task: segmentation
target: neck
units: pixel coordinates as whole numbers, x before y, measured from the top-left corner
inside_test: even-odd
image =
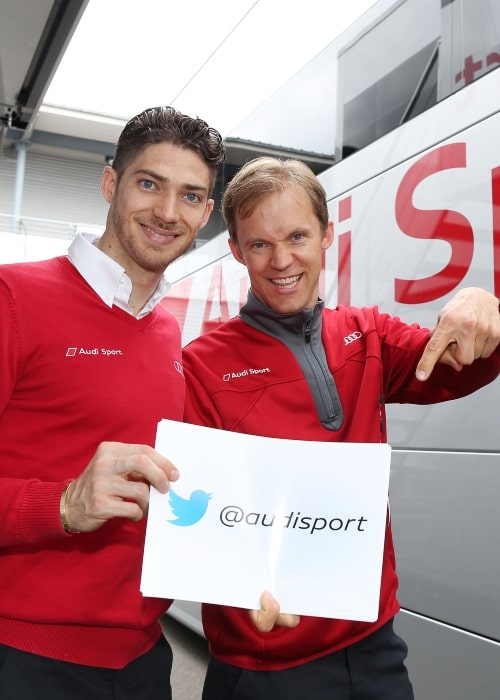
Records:
[[[150,272],[141,274],[142,271],[134,275],[127,270],[126,271],[132,281],[132,291],[129,300],[129,306],[135,316],[138,314],[153,295],[161,281],[162,277],[162,273],[154,274]]]
[[[130,279],[132,284],[132,291],[128,301],[130,309],[136,317],[148,301],[155,291],[162,277],[162,271],[155,272],[144,269],[134,262],[130,257],[125,255],[115,234],[107,227],[100,239],[95,244],[100,250],[111,258],[123,268]]]

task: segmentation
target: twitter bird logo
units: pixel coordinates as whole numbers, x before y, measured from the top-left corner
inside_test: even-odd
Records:
[[[202,490],[197,490],[193,491],[188,499],[183,498],[170,489],[169,492],[169,503],[173,514],[177,518],[167,521],[178,526],[189,526],[199,522],[204,515],[207,509],[211,494],[207,493]]]

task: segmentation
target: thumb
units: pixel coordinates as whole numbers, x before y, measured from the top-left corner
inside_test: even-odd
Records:
[[[264,591],[260,598],[261,610],[250,610],[249,614],[254,624],[260,632],[269,632],[275,625],[278,617],[280,609],[278,601],[275,599],[269,591]]]
[[[260,601],[261,609],[248,611],[250,616],[257,629],[262,632],[268,632],[272,630],[275,625],[291,628],[296,627],[300,621],[300,617],[296,615],[290,614],[280,613],[280,607],[278,602],[269,591],[264,591],[261,596]]]

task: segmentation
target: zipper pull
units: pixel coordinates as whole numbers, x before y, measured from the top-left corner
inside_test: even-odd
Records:
[[[305,324],[304,329],[304,335],[306,343],[310,344],[311,334],[311,323],[310,321]]]

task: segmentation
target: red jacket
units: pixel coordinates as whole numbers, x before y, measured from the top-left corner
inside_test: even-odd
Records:
[[[339,307],[322,311],[322,339],[328,365],[333,376],[343,414],[341,429],[328,429],[321,423],[311,389],[287,339],[278,340],[267,333],[267,322],[273,329],[273,315],[279,327],[284,321],[270,311],[270,318],[265,320],[266,332],[250,326],[239,317],[231,320],[218,329],[191,342],[184,350],[184,369],[186,381],[185,420],[196,424],[262,436],[319,441],[386,442],[384,402],[426,404],[461,397],[492,381],[500,372],[500,352],[488,360],[480,360],[459,373],[443,365],[438,365],[427,382],[418,382],[414,376],[416,365],[429,338],[429,331],[380,313],[376,308]],[[304,617],[295,629],[277,627],[269,633],[258,633],[245,610],[215,605],[203,605],[203,624],[212,655],[226,663],[253,670],[277,670],[307,662],[349,645],[370,634],[394,616],[399,609],[396,594],[398,584],[390,524],[388,520],[385,543],[378,620],[372,623]],[[292,325],[288,330],[306,344],[313,341],[302,336],[303,324],[300,318],[288,317]]]

